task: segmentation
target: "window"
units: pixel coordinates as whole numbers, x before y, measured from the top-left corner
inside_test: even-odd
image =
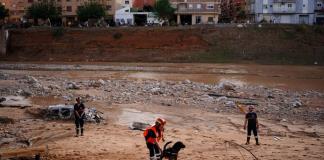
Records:
[[[67,6],[66,9],[67,12],[72,12],[72,6]]]
[[[304,3],[303,5],[304,9],[306,6]]]
[[[125,4],[129,4],[129,0],[125,0]]]
[[[272,6],[274,5],[270,5],[270,8],[274,7]]]
[[[201,4],[197,4],[197,9],[201,9]]]
[[[33,3],[33,0],[28,0],[28,3]]]
[[[266,4],[264,4],[263,7],[264,9],[268,9],[268,5]]]
[[[288,4],[288,8],[292,8],[292,4]]]
[[[317,6],[320,7],[323,5],[320,3],[318,3]]]
[[[125,12],[129,12],[129,10],[125,10]]]
[[[208,22],[213,22],[213,17],[208,17]]]
[[[196,24],[200,24],[201,22],[201,16],[196,16]]]
[[[207,4],[206,8],[209,9],[214,9],[214,4]]]
[[[106,8],[106,10],[109,10],[113,7],[111,5],[107,5]]]
[[[193,4],[189,4],[188,8],[189,7],[191,10],[193,8]]]
[[[72,0],[67,0],[65,1],[70,2]]]

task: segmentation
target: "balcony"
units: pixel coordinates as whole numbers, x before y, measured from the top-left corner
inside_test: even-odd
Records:
[[[220,14],[220,11],[216,9],[179,9],[175,12],[177,13],[181,13],[179,14],[184,13],[182,14],[189,13],[207,13]]]
[[[296,0],[273,0],[273,3],[296,3]]]
[[[273,4],[273,8],[272,12],[275,13],[294,13],[298,10],[295,8],[297,8],[295,3],[283,3],[285,4],[279,3],[275,3]]]
[[[176,13],[181,13],[179,14],[184,13],[182,14],[189,13],[209,13],[218,14],[222,13],[219,11],[221,11],[219,7],[217,5],[216,8],[207,8],[206,4],[201,4],[201,7],[199,8],[195,7],[197,6],[190,7],[192,8],[188,7],[189,5],[190,4],[186,4],[182,3],[177,5],[177,9]]]

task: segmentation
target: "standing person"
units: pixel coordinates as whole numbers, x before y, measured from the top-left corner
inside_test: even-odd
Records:
[[[155,120],[155,125],[152,126],[147,128],[144,132],[144,136],[146,141],[147,148],[149,149],[150,156],[150,160],[157,160],[161,159],[162,150],[158,143],[162,137],[163,142],[164,140],[163,133],[164,127],[164,123],[165,125],[166,121],[160,118],[157,118],[156,122]]]
[[[81,136],[83,136],[84,127],[83,129],[85,114],[85,107],[83,103],[81,103],[81,98],[79,97],[77,97],[76,100],[77,103],[74,106],[74,113],[75,119],[76,133],[76,137],[80,136],[79,135],[79,132],[81,128]]]
[[[247,139],[246,144],[247,146],[250,142],[251,132],[252,130],[256,141],[256,145],[259,145],[258,137],[258,133],[257,132],[259,127],[258,118],[257,120],[257,115],[254,111],[253,112],[254,108],[253,106],[249,106],[249,112],[246,114],[245,119],[244,126],[244,130],[245,130],[247,126]]]

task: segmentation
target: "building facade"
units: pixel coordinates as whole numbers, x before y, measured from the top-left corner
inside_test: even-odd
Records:
[[[76,14],[78,7],[79,7],[91,1],[95,1],[103,5],[106,9],[107,15],[113,15],[114,13],[115,4],[115,0],[53,0],[62,11],[62,19],[63,23],[68,23],[73,21],[77,21],[77,12]],[[22,19],[26,14],[27,8],[33,4],[31,3],[42,1],[40,0],[0,0],[1,3],[4,4],[7,9],[9,9],[9,20],[12,22],[18,22],[22,20]]]
[[[315,6],[316,4],[315,9],[315,13],[316,21],[315,19],[317,25],[318,24],[324,24],[324,0],[317,0]]]
[[[185,25],[204,24],[213,24],[218,23],[219,17],[221,13],[221,9],[220,4],[221,6],[221,0],[170,0],[170,2],[175,9],[176,7],[176,13],[175,11],[177,22],[177,24]]]
[[[247,0],[246,10],[247,10],[249,16],[249,20],[256,23],[261,22],[277,23],[286,24],[313,24],[315,21],[315,15],[314,11],[315,7],[315,0]]]
[[[117,0],[116,10],[115,13],[114,18],[116,25],[136,25],[141,26],[160,23],[156,15],[152,12],[147,11],[143,11],[144,6],[149,6],[153,7],[155,3],[155,1],[151,0]]]
[[[17,22],[21,21],[25,14],[25,10],[31,5],[32,1],[33,0],[0,0],[0,2],[4,5],[6,9],[9,9],[9,21],[13,22]]]

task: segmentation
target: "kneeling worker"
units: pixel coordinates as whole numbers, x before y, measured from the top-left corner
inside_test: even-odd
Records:
[[[160,160],[162,151],[158,143],[160,140],[161,138],[164,142],[163,132],[164,130],[164,126],[166,122],[166,121],[160,118],[159,118],[155,121],[155,125],[152,126],[147,128],[144,132],[144,136],[146,141],[147,148],[149,149],[150,156],[150,160]]]

